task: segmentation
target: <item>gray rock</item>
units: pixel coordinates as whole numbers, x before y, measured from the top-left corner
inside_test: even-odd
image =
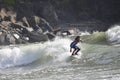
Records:
[[[55,38],[55,35],[52,33],[46,33],[47,37],[48,35],[49,40],[51,40]]]
[[[5,36],[6,40],[6,43],[9,44],[15,44],[16,43],[16,39],[10,34],[6,34],[6,38]]]
[[[5,32],[0,32],[1,33],[0,36],[0,45],[6,44],[5,41],[5,34],[6,36]]]
[[[48,40],[48,36],[44,34],[35,32],[29,32],[27,35],[28,39],[29,37],[29,42],[36,42],[47,41]]]

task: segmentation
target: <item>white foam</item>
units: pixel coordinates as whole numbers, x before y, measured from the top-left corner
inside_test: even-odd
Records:
[[[12,47],[1,49],[0,50],[0,68],[4,68],[13,66],[22,65],[26,65],[43,57],[44,57],[48,58],[46,57],[50,56],[53,58],[49,60],[50,59],[46,59],[46,62],[52,61],[54,62],[61,61],[65,61],[67,57],[71,55],[71,53],[69,51],[69,46],[71,42],[71,40],[70,39],[58,38],[57,38],[53,41],[49,41],[42,44],[42,43],[37,44],[33,44],[25,45],[17,47],[14,47],[10,48]]]
[[[115,43],[120,43],[120,26],[118,25],[116,25],[110,29],[106,32],[108,40]]]
[[[27,49],[24,53],[20,48],[17,47],[15,47],[13,48],[12,49],[10,48],[1,49],[0,52],[0,68],[4,68],[14,66],[21,65],[25,65],[32,62],[37,59],[38,54],[28,53],[27,54]]]
[[[55,59],[52,59],[56,62],[57,61],[64,61],[67,57],[71,55],[71,53],[69,51],[70,48],[69,47],[71,41],[68,39],[60,38],[56,38],[55,41],[51,42],[44,43],[47,45],[46,52],[44,52],[48,55],[50,55]]]

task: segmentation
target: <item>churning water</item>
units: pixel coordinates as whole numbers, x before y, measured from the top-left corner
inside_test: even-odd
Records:
[[[82,48],[80,53],[81,57],[80,59],[74,59],[74,61],[71,57],[70,58],[71,54],[69,51],[69,46],[73,39],[74,38],[66,37],[68,38],[63,38],[57,37],[55,40],[42,43],[37,43],[25,45],[9,46],[7,46],[1,47],[0,52],[0,80],[120,80],[120,49],[119,45],[120,41],[120,26],[116,26],[116,27],[110,29],[106,32],[94,32],[93,34],[89,35],[85,35],[80,38],[82,38],[84,42],[79,44],[78,46]]]

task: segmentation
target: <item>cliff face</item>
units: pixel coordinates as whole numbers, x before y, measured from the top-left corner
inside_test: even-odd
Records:
[[[39,16],[47,20],[53,26],[55,26],[60,23],[66,23],[85,21],[96,20],[100,21],[104,23],[115,23],[120,21],[120,14],[119,16],[120,10],[120,4],[119,6],[120,1],[118,0],[12,0],[10,1],[15,1],[14,6],[14,10],[16,10],[17,14],[17,20],[19,20],[23,17],[30,17],[34,15]],[[9,1],[10,4],[10,2],[9,0],[5,0],[5,1]],[[4,3],[4,0],[3,1]],[[13,2],[12,3],[13,5]]]
[[[21,0],[20,1],[16,1],[15,9],[17,13],[17,20],[19,20],[23,17],[26,16],[24,17],[38,16],[43,18],[49,22],[53,27],[57,25],[58,17],[57,16],[59,15],[57,15],[55,10],[53,6],[49,1],[43,0],[22,0],[24,1]]]
[[[106,28],[103,30],[107,30],[108,26],[117,23],[119,23],[120,19],[120,10],[119,6],[120,1],[118,0],[22,0],[18,1],[16,1],[16,5],[17,15],[18,13],[17,18],[20,19],[22,18],[19,16],[27,16],[36,15],[41,17],[48,21],[52,27],[56,29],[57,28],[59,24],[71,23],[75,23],[86,22],[86,24],[89,22],[93,23],[97,22],[94,25],[99,24],[97,25],[103,24],[104,26],[99,27],[102,28]],[[92,26],[92,25],[84,25],[87,26]],[[107,23],[107,27],[106,25]]]
[[[68,21],[71,20],[81,21],[82,20],[89,20],[96,19],[107,23],[111,23],[112,21],[112,23],[119,22],[120,20],[120,7],[119,9],[120,5],[119,6],[120,2],[119,0],[52,0],[53,2],[52,4],[54,5],[57,13],[60,19],[68,19]]]
[[[20,8],[21,4],[23,8],[22,15],[24,12],[27,16],[28,14],[29,13],[29,16],[31,13],[31,15],[35,14],[34,15],[40,16],[44,18],[49,22],[51,23],[51,25],[55,26],[60,23],[68,23],[79,22],[84,21],[97,20],[101,22],[109,24],[113,23],[113,24],[120,21],[120,14],[119,16],[120,10],[119,5],[120,1],[118,0],[24,0],[24,3],[20,3],[19,5],[17,4],[18,7],[16,8],[19,10],[18,13],[21,14],[20,9],[21,11],[21,6]],[[26,12],[27,12],[29,12],[27,14]]]

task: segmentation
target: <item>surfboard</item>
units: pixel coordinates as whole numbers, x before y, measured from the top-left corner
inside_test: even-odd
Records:
[[[79,62],[80,58],[80,55],[71,55],[71,61],[74,62]]]
[[[71,55],[72,59],[80,59],[82,57],[79,55]]]

